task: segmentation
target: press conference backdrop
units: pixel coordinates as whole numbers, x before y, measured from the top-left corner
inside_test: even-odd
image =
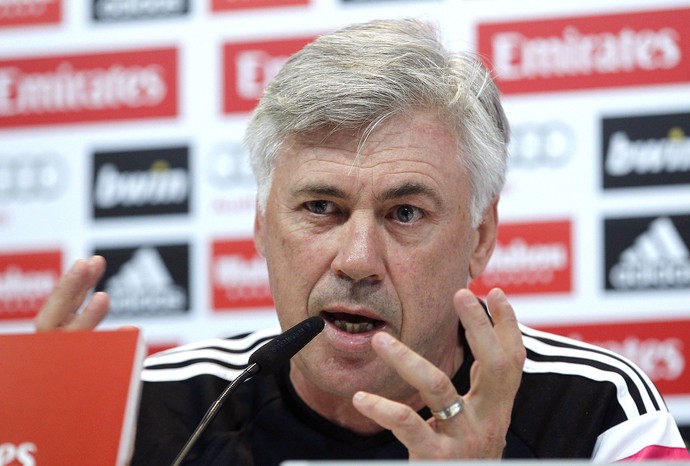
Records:
[[[508,292],[523,323],[606,346],[635,360],[659,386],[680,425],[690,425],[690,89],[690,1],[582,0],[568,2],[497,0],[380,1],[315,0],[7,0],[0,2],[0,332],[31,331],[33,318],[63,271],[77,259],[97,253],[106,257],[110,268],[97,287],[110,292],[113,307],[105,327],[134,324],[142,328],[151,351],[204,338],[234,334],[275,323],[264,260],[255,251],[252,240],[255,187],[241,141],[247,118],[263,89],[288,56],[320,34],[353,22],[376,18],[414,16],[437,24],[450,47],[476,52],[495,73],[513,129],[509,175],[499,210],[502,223],[497,249],[486,273],[473,286],[478,293],[498,285]]]

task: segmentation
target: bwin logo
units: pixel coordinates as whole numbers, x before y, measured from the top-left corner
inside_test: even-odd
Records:
[[[95,219],[122,217],[160,215],[183,215],[189,213],[192,185],[189,163],[189,150],[187,146],[176,146],[120,151],[95,152],[93,167],[93,214]]]
[[[95,201],[97,207],[105,209],[120,206],[126,207],[152,205],[179,204],[187,199],[189,191],[189,182],[186,170],[178,168],[173,168],[164,160],[156,160],[147,171],[122,172],[113,164],[106,164],[100,167],[96,178]]]
[[[617,263],[610,269],[609,280],[612,286],[616,289],[673,288],[690,286],[690,252],[671,219],[667,217],[661,217],[650,223],[648,229],[636,238],[631,246],[624,250],[620,255]]]

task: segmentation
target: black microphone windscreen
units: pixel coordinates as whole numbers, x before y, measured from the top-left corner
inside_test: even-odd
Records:
[[[322,331],[325,326],[325,322],[321,317],[313,316],[301,322],[287,330],[259,348],[253,353],[249,359],[249,364],[256,363],[259,367],[259,371],[254,375],[267,375],[273,372],[279,367],[290,359],[317,335]]]

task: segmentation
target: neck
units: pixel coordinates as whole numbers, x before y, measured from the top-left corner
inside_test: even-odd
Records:
[[[313,410],[323,417],[337,425],[362,435],[373,435],[384,430],[381,426],[355,409],[352,402],[352,394],[336,394],[323,391],[307,380],[295,365],[291,365],[290,374],[290,380],[298,396]],[[399,401],[404,403],[416,410],[423,409],[424,403],[415,391],[405,399]]]

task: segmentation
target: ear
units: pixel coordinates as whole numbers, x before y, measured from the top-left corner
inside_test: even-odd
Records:
[[[499,199],[497,195],[487,207],[484,212],[481,224],[477,228],[474,233],[473,249],[470,257],[469,270],[469,274],[472,280],[476,279],[485,269],[492,254],[495,247],[496,241],[498,222],[498,218],[497,207]]]
[[[265,250],[265,240],[264,242],[265,228],[264,224],[265,222],[264,215],[260,209],[257,201],[255,208],[254,233],[254,241],[255,247],[257,251],[262,257],[266,257]]]

